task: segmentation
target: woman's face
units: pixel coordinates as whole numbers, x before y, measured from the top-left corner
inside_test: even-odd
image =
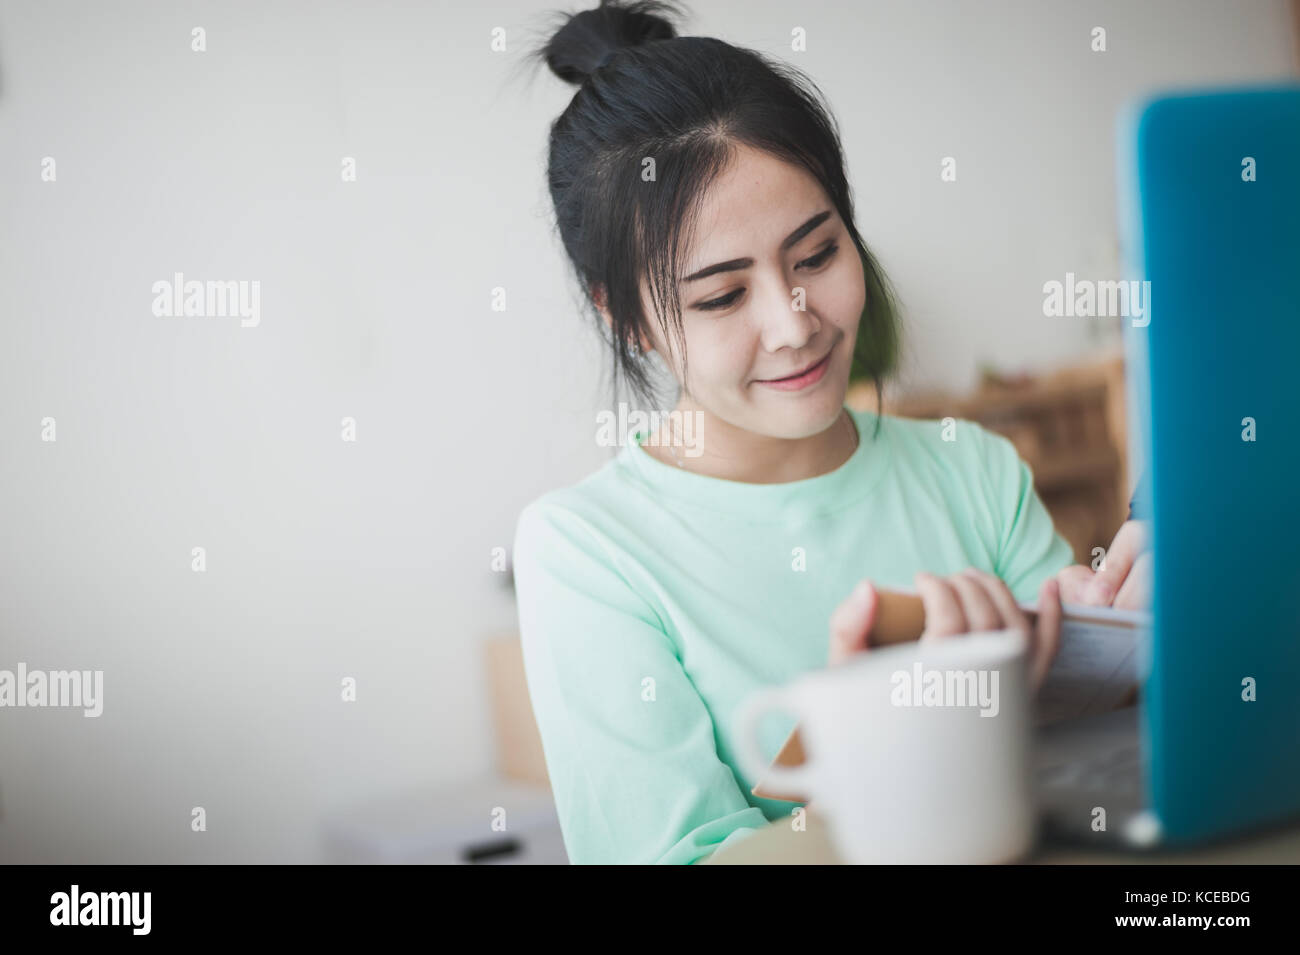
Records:
[[[704,196],[693,249],[689,249],[679,287],[689,378],[683,383],[680,358],[657,326],[651,344],[668,362],[684,392],[680,407],[701,410],[747,432],[792,440],[821,433],[837,419],[846,395],[856,334],[866,298],[863,263],[840,218],[818,181],[806,171],[746,147]],[[641,292],[646,315],[655,315],[644,281]]]

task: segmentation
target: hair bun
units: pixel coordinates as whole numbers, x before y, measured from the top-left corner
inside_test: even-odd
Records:
[[[681,15],[674,5],[666,0],[601,0],[599,7],[571,15],[563,14],[564,22],[539,52],[552,72],[566,82],[579,86],[621,48],[638,46],[653,40],[671,39],[677,35],[670,18]]]

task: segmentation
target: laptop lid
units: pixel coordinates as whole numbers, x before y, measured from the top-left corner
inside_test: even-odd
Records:
[[[1300,815],[1300,89],[1299,85],[1165,96],[1134,105],[1121,117],[1118,140],[1121,233],[1128,277],[1150,282],[1147,314],[1124,318],[1133,474],[1144,468],[1137,511],[1152,520],[1154,625],[1143,654],[1142,740],[1148,797],[1166,842],[1192,842]]]

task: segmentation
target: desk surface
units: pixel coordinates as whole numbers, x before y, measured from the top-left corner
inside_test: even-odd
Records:
[[[1023,862],[1040,864],[1300,864],[1300,825],[1292,825],[1197,849],[1159,852],[1126,852],[1114,849],[1098,850],[1085,847],[1042,843]],[[795,831],[788,820],[779,820],[730,847],[706,859],[704,864],[838,864],[842,861],[834,850],[824,819],[816,812],[807,812],[805,831]]]

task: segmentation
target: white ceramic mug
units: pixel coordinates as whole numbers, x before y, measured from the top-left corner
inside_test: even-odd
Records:
[[[807,794],[813,809],[825,818],[840,855],[850,863],[988,863],[1012,861],[1024,855],[1035,843],[1037,816],[1031,771],[1032,741],[1027,635],[1015,629],[888,646],[867,651],[838,666],[808,673],[787,686],[762,690],[748,698],[738,712],[737,754],[747,775],[779,790]],[[806,762],[797,766],[775,766],[762,756],[756,739],[760,718],[774,709],[796,716]]]

